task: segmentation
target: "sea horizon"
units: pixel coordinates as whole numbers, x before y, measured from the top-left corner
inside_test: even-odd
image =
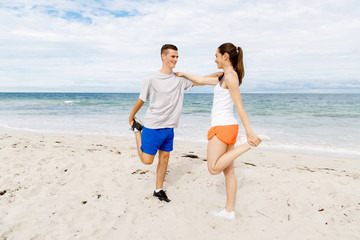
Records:
[[[356,93],[242,93],[243,100],[252,128],[256,133],[268,136],[272,140],[261,143],[262,148],[272,150],[303,152],[331,156],[342,156],[360,159],[359,140],[360,132],[360,94]],[[119,93],[57,92],[0,92],[0,128],[3,129],[50,133],[126,136],[131,136],[134,134],[129,130],[128,117],[140,93]],[[210,117],[213,93],[190,93],[185,94],[183,107],[179,125],[175,130],[175,140],[207,143],[206,135],[210,125]],[[245,141],[245,132],[235,110],[234,112],[240,126],[238,143]],[[140,119],[144,118],[148,102],[145,104],[137,115]]]
[[[63,94],[70,93],[77,93],[81,94],[85,93],[94,94],[114,94],[112,93],[119,94],[139,94],[139,92],[132,92],[134,91],[129,92],[115,91],[114,92],[110,91],[0,91],[0,93],[8,94],[15,93],[31,93],[61,93],[59,94],[65,93]],[[329,91],[330,92],[322,91],[318,92],[314,91],[303,91],[299,92],[295,91],[291,92],[292,91],[272,91],[246,92],[241,91],[241,94],[360,94],[360,92],[348,92],[348,89],[346,89],[346,92],[336,91],[335,92]],[[185,94],[212,94],[214,93],[210,91],[208,92],[200,92],[194,91],[190,90],[192,91],[185,92]]]

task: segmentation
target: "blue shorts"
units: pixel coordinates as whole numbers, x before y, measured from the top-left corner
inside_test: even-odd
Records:
[[[142,131],[141,138],[142,144],[141,148],[142,152],[152,155],[156,155],[157,151],[159,150],[167,152],[169,152],[173,150],[174,129],[173,128],[153,129],[147,128],[144,126]]]

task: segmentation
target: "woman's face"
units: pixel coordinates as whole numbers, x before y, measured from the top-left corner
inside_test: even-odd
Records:
[[[217,48],[216,52],[215,56],[216,56],[215,62],[217,65],[218,69],[222,69],[223,67],[224,60],[223,56],[219,51]]]

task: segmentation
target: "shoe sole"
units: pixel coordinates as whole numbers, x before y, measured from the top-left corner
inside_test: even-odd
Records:
[[[167,198],[165,198],[158,196],[154,195],[152,196],[156,197],[161,201],[170,202],[171,200]]]

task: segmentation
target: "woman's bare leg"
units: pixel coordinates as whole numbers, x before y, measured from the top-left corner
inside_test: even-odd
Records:
[[[225,210],[226,208],[227,212],[231,212],[234,211],[234,207],[235,203],[237,188],[237,181],[236,176],[234,172],[234,162],[233,162],[226,168],[225,168],[223,172],[225,177],[226,191],[227,198],[226,203]],[[229,145],[228,148],[227,152],[228,152],[234,149],[234,145]]]
[[[216,135],[208,142],[207,153],[207,157],[208,169],[211,174],[215,175],[220,173],[233,163],[234,160],[241,155],[251,149],[249,145],[247,144],[243,144],[235,148],[234,148],[227,152],[228,149],[228,145],[219,140],[216,136]]]

